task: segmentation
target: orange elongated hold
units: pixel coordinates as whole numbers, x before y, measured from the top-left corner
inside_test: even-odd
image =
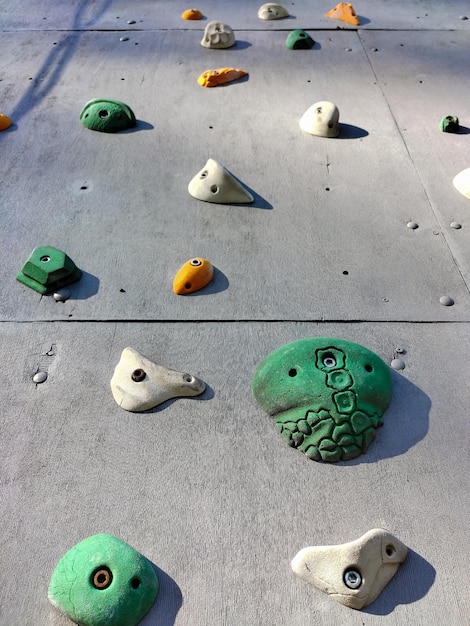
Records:
[[[188,9],[184,11],[181,17],[186,20],[198,20],[202,19],[203,16],[200,10],[196,8],[191,8],[193,9]]]
[[[203,288],[210,283],[214,275],[214,269],[211,263],[207,260],[200,257],[195,257],[186,262],[178,271],[174,279],[173,286],[174,293],[181,295],[195,292]]]
[[[4,114],[0,113],[0,131],[4,130],[8,128],[12,125],[12,121],[9,117]]]
[[[222,84],[234,81],[249,74],[241,69],[229,68],[220,68],[216,70],[208,70],[199,76],[197,83],[204,87],[213,87]]]
[[[331,10],[325,14],[325,16],[331,18],[343,21],[353,25],[360,25],[360,21],[351,3],[341,2],[335,7]]]

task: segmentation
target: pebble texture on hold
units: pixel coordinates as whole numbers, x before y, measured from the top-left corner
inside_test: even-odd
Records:
[[[231,47],[236,43],[235,35],[231,27],[219,21],[210,21],[205,28],[203,38],[200,44],[204,47],[214,49],[222,49]]]
[[[314,104],[304,113],[299,122],[300,128],[306,132],[313,135],[332,138],[339,136],[339,110],[332,102],[322,101]]]
[[[292,561],[292,569],[296,575],[342,604],[354,609],[361,609],[374,601],[394,576],[399,566],[407,556],[407,547],[392,534],[382,529],[372,529],[356,540],[346,544],[303,548]]]
[[[188,186],[188,190],[191,196],[206,202],[225,204],[242,204],[254,202],[253,196],[235,178],[229,171],[213,159],[209,159],[202,170],[192,179]]]
[[[205,382],[189,374],[170,369],[151,361],[129,346],[122,351],[121,358],[116,367],[110,383],[114,399],[121,408],[133,412],[141,412],[153,408],[169,399],[179,397],[190,397],[202,394],[205,389]]]
[[[214,87],[218,85],[232,82],[249,74],[243,70],[234,68],[220,68],[216,70],[208,70],[199,76],[197,83],[204,87]]]
[[[207,260],[200,257],[196,257],[186,262],[178,271],[174,279],[173,288],[174,293],[181,295],[192,293],[201,290],[210,283],[214,275],[214,269],[211,263]]]
[[[290,32],[286,40],[286,47],[291,50],[307,49],[311,49],[315,44],[315,42],[311,36],[305,31],[300,29],[295,30]]]
[[[62,251],[51,246],[42,246],[34,249],[16,277],[18,281],[41,294],[45,294],[56,291],[62,287],[75,282],[81,278],[81,271],[70,258]]]
[[[360,21],[351,3],[346,3],[342,2],[335,6],[335,7],[325,14],[325,16],[330,18],[335,19],[346,22],[353,25],[360,25]]]
[[[49,585],[48,596],[51,603],[73,621],[82,626],[136,626],[148,612],[152,606],[158,593],[159,583],[157,576],[150,562],[136,550],[120,539],[108,534],[99,534],[91,536],[77,544],[64,555],[56,566]]]
[[[284,18],[289,16],[289,12],[282,6],[278,4],[274,3],[266,3],[261,6],[258,11],[258,18],[265,20],[274,20]]]
[[[375,437],[376,429],[383,424],[383,414],[389,405],[392,393],[391,375],[389,369],[379,357],[364,347],[341,339],[325,338],[310,338],[293,342],[277,349],[267,356],[257,369],[253,378],[252,387],[255,398],[266,412],[275,418],[277,426],[290,445],[305,453],[309,458],[317,461],[334,462],[353,459],[366,451]]]
[[[106,99],[93,99],[85,104],[80,115],[80,119],[83,125],[92,130],[109,133],[118,132],[136,126],[136,119],[134,114],[128,105],[118,100]]]

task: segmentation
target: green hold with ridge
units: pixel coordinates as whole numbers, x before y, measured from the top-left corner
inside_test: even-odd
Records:
[[[128,129],[132,127],[136,126],[136,119],[134,114],[130,107],[124,103],[118,100],[108,99],[93,99],[85,104],[80,114],[80,119],[83,125],[89,129],[102,132],[113,133]]]
[[[306,49],[310,49],[314,46],[315,42],[309,34],[305,31],[301,29],[297,29],[290,32],[286,40],[286,47],[291,50]]]
[[[109,534],[98,534],[89,537],[74,546],[61,558],[54,571],[49,585],[48,596],[51,603],[73,621],[81,626],[136,626],[149,611],[157,597],[159,586],[158,578],[150,562],[136,550],[120,539]]]
[[[72,260],[63,251],[51,246],[41,246],[34,249],[16,277],[18,281],[41,294],[45,294],[50,293],[70,284],[80,280],[82,273]]]
[[[392,396],[391,376],[388,366],[375,354],[363,346],[340,339],[328,338],[308,338],[287,344],[275,350],[263,360],[256,370],[252,384],[254,397],[265,411],[275,418],[279,430],[291,446],[297,448],[315,461],[334,462],[353,459],[366,451],[375,437],[376,429],[383,424],[383,414],[388,407]]]

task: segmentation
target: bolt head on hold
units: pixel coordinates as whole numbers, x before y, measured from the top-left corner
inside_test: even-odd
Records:
[[[292,569],[296,575],[342,604],[354,609],[361,609],[374,601],[394,576],[399,566],[406,558],[408,550],[405,545],[390,533],[382,529],[373,529],[358,539],[347,544],[308,547],[301,550],[292,561]]]
[[[341,339],[329,338],[309,338],[287,344],[275,350],[262,361],[255,372],[252,383],[254,397],[265,411],[275,419],[278,429],[291,447],[297,448],[312,460],[330,462],[350,460],[366,452],[375,437],[376,429],[383,424],[383,414],[389,406],[392,394],[392,384],[389,368],[377,355],[364,347]]]
[[[291,50],[307,49],[311,49],[315,44],[315,42],[311,36],[305,31],[301,29],[297,29],[290,32],[286,40],[286,47]]]
[[[84,626],[136,626],[148,612],[152,606],[158,593],[159,581],[154,569],[148,560],[128,544],[114,536],[106,534],[98,534],[87,538],[74,546],[61,558],[54,571],[49,585],[48,596],[51,603],[73,621]]]
[[[459,130],[459,120],[457,116],[448,115],[442,118],[439,126],[441,131],[451,133],[457,133]]]
[[[199,257],[195,257],[181,266],[176,275],[173,282],[173,292],[179,295],[183,295],[193,293],[202,289],[210,283],[214,275],[214,269],[211,263],[206,259]]]
[[[68,256],[62,251],[51,246],[42,246],[34,249],[16,277],[18,281],[41,294],[46,294],[57,290],[80,279],[82,272]]]
[[[222,49],[232,47],[236,41],[234,32],[230,26],[220,21],[211,21],[206,25],[201,43],[203,47],[214,49]]]
[[[339,136],[339,111],[334,103],[326,101],[321,101],[314,104],[304,113],[299,122],[300,128],[306,132],[313,135],[331,138]]]
[[[134,114],[130,107],[119,100],[103,99],[98,98],[87,102],[80,113],[80,120],[85,127],[96,131],[112,133],[128,129],[132,127],[136,126],[136,119]]]
[[[266,3],[261,6],[258,11],[258,18],[265,20],[275,20],[287,17],[289,16],[289,12],[285,8],[279,4],[273,3]]]

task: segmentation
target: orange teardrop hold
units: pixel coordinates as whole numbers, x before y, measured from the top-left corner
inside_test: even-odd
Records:
[[[360,25],[360,21],[356,14],[352,4],[342,2],[325,14],[325,16],[331,18],[343,21],[353,25]]]
[[[212,265],[208,260],[198,257],[194,257],[185,263],[178,271],[174,279],[173,286],[174,293],[181,295],[195,292],[203,288],[210,283],[214,275],[214,269]]]
[[[247,75],[248,73],[242,70],[233,68],[220,68],[216,70],[208,70],[201,75],[196,81],[203,87],[213,87],[222,84],[234,81]]]
[[[11,119],[7,116],[1,113],[0,114],[0,131],[4,130],[10,127],[13,123]]]
[[[184,11],[181,17],[186,20],[198,20],[202,19],[203,15],[202,14],[198,9],[194,8],[192,9],[188,9]]]

